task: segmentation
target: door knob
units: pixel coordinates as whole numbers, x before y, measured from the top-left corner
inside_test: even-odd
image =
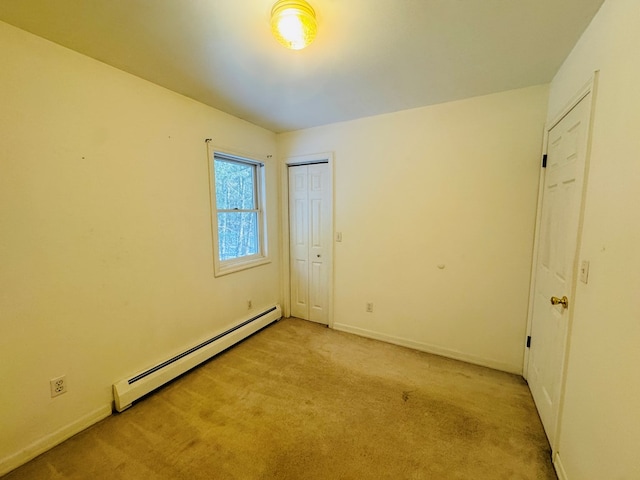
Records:
[[[550,300],[552,305],[562,305],[564,309],[568,308],[568,299],[565,295],[561,298],[557,298],[559,297],[552,296]]]
[[[320,258],[322,256],[319,254],[317,254],[317,258]]]

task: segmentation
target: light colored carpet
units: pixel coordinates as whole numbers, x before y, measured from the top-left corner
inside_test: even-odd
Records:
[[[298,319],[285,319],[267,328],[119,414],[109,418],[5,476],[3,480],[42,479],[191,479],[556,479],[550,460],[549,447],[527,386],[520,377],[339,332]]]

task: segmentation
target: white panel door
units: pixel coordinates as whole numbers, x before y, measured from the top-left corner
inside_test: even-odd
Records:
[[[330,243],[332,239],[331,204],[329,184],[329,168],[327,163],[289,167],[290,250],[291,280],[291,315],[328,325],[329,313],[330,251]]]
[[[307,166],[289,168],[290,253],[291,285],[291,316],[308,319],[309,305],[308,283],[309,271],[309,213],[308,170]]]
[[[533,311],[528,372],[528,382],[551,446],[554,447],[557,424],[569,319],[572,305],[577,258],[578,239],[589,128],[591,97],[590,93],[578,103],[564,118],[549,131],[548,141],[547,166],[544,181],[533,304]],[[559,299],[567,297],[568,305],[552,304],[552,297]]]

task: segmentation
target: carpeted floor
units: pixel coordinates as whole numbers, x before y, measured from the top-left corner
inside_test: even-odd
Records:
[[[523,378],[327,329],[323,326],[296,319],[285,319],[271,326],[158,391],[121,414],[114,415],[5,476],[2,480],[43,479],[140,479],[144,480],[167,479],[306,479],[556,479],[550,460],[550,448]]]

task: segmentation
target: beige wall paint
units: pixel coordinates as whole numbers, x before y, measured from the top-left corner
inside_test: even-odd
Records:
[[[280,299],[280,274],[278,246],[278,175],[275,161],[267,160],[267,201],[272,263],[216,279],[213,274],[206,137],[242,153],[256,154],[260,160],[275,152],[276,135],[0,22],[0,266],[0,377],[6,386],[0,397],[0,473],[29,457],[41,447],[110,412],[111,383],[178,352],[248,314],[246,301],[251,298],[255,311]],[[49,379],[66,373],[69,393],[50,399]]]
[[[522,372],[523,355],[540,156],[548,90],[545,85],[278,135],[279,159],[333,150],[335,157],[335,230],[344,234],[342,243],[335,243],[335,272],[334,323],[337,328],[514,372]],[[365,303],[374,302],[374,313],[365,313]]]
[[[561,468],[568,480],[623,479],[640,479],[638,448],[640,444],[640,383],[638,379],[640,324],[640,213],[640,84],[640,64],[637,60],[637,52],[640,48],[640,3],[635,0],[607,0],[554,79],[550,92],[549,117],[556,115],[570,98],[596,71],[600,70],[593,129],[591,163],[586,200],[583,239],[580,257],[591,262],[588,285],[578,282],[567,371],[565,399],[561,419],[558,449]]]

